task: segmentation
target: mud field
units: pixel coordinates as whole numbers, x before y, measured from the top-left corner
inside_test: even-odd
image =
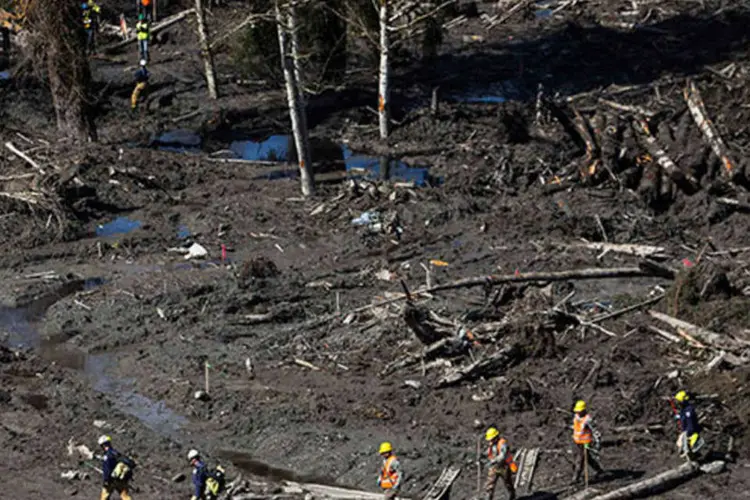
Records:
[[[221,99],[209,103],[192,25],[177,23],[152,48],[152,89],[145,109],[133,115],[128,104],[136,47],[91,60],[97,88],[99,142],[80,146],[57,140],[47,91],[21,72],[0,85],[0,139],[25,152],[35,165],[4,148],[0,165],[0,339],[0,490],[4,499],[99,495],[98,463],[74,449],[106,432],[137,461],[134,498],[189,498],[188,448],[195,447],[227,467],[230,481],[242,473],[245,498],[295,498],[279,488],[285,479],[377,491],[378,443],[391,440],[406,470],[405,497],[420,499],[448,464],[462,467],[451,498],[474,498],[477,493],[476,446],[487,425],[496,425],[515,449],[540,449],[531,487],[520,491],[522,498],[565,498],[584,488],[569,485],[573,456],[569,448],[572,403],[585,398],[603,435],[602,463],[610,472],[589,493],[610,491],[682,464],[674,448],[676,431],[667,397],[685,387],[694,393],[712,458],[727,462],[723,474],[702,475],[659,494],[659,498],[746,498],[750,488],[748,383],[750,379],[750,207],[745,170],[750,144],[748,7],[738,2],[553,2],[527,5],[491,30],[487,24],[515,4],[481,3],[459,8],[438,57],[428,68],[417,61],[395,67],[393,133],[386,144],[377,139],[376,72],[354,74],[342,87],[309,95],[308,110],[318,184],[315,197],[302,198],[294,167],[288,163],[289,116],[280,85],[242,79],[226,50],[217,53]],[[721,138],[731,170],[711,146],[687,103],[697,95]],[[212,30],[220,34],[247,15],[244,3],[229,3],[212,9]],[[354,163],[382,165],[386,153],[396,162],[370,179],[346,175]],[[234,141],[251,141],[245,161],[221,161]],[[609,277],[582,280],[580,269],[610,269]],[[188,260],[187,249],[197,242],[208,254]],[[208,365],[210,397],[197,399]],[[452,341],[463,328],[473,332],[474,342]],[[438,113],[429,110],[433,88],[440,87]],[[259,155],[256,149],[272,146],[282,155]],[[674,317],[701,328],[666,323]],[[184,9],[174,4],[163,15]]]

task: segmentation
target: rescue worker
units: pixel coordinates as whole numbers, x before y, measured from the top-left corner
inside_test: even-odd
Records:
[[[577,483],[580,479],[581,472],[583,471],[586,463],[595,471],[595,478],[604,472],[598,460],[598,451],[600,447],[600,435],[594,428],[591,415],[587,414],[587,404],[582,400],[578,400],[575,404],[574,408],[573,429],[573,439],[576,457],[574,457],[574,470],[572,483]]]
[[[153,21],[152,20],[152,15],[151,0],[140,0],[138,4],[139,17],[142,13],[149,22]]]
[[[95,37],[96,31],[98,28],[98,19],[101,9],[97,4],[92,1],[82,3],[81,7],[82,9],[82,20],[84,29],[86,33],[86,50],[87,54],[94,54],[96,49]]]
[[[492,500],[498,476],[502,477],[506,489],[508,493],[509,500],[515,500],[516,496],[514,485],[513,475],[518,471],[518,466],[513,460],[512,453],[506,440],[500,437],[499,431],[495,427],[490,427],[485,434],[485,439],[488,443],[487,457],[489,462],[489,466],[487,480],[485,486],[485,500]]]
[[[145,20],[144,14],[138,14],[138,21],[136,24],[136,30],[139,48],[140,59],[145,59],[148,63],[149,59],[148,47],[150,39],[150,27],[148,21]]]
[[[219,493],[223,490],[224,484],[224,469],[219,466],[216,469],[216,473],[221,474],[220,478],[215,477],[201,458],[199,452],[192,448],[188,453],[187,457],[190,464],[193,468],[192,477],[194,492],[190,500],[217,500]]]
[[[693,454],[703,447],[704,441],[700,435],[701,429],[698,419],[697,413],[686,391],[681,390],[673,397],[679,406],[679,414],[674,418],[678,419],[680,428],[680,435],[676,443],[681,456],[691,459],[693,458]]]
[[[382,442],[379,448],[379,453],[383,460],[378,481],[378,485],[383,491],[386,499],[395,499],[400,492],[400,489],[403,482],[403,475],[400,463],[394,453],[390,442]]]
[[[139,65],[140,65],[139,69],[135,72],[135,78],[136,84],[131,96],[131,109],[134,110],[137,108],[137,104],[139,96],[142,92],[147,86],[149,80],[150,74],[147,69],[147,62],[145,59],[141,59]]]
[[[104,435],[99,438],[98,443],[104,452],[102,460],[103,487],[101,493],[100,500],[109,500],[113,492],[117,492],[122,500],[132,500],[128,492],[128,484],[132,477],[133,470],[134,465],[131,460],[125,457],[112,447],[111,437]]]

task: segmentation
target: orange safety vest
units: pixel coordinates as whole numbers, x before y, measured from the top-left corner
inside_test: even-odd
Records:
[[[397,472],[391,469],[391,465],[396,459],[395,455],[392,455],[385,460],[381,469],[380,482],[381,488],[386,489],[392,489],[396,484],[398,480],[398,476]]]
[[[588,424],[590,420],[590,414],[581,418],[577,413],[574,417],[573,426],[573,439],[576,444],[589,444],[592,442],[593,438],[591,430]]]
[[[488,452],[487,453],[489,460],[492,460],[499,456],[499,450],[507,443],[505,439],[501,438],[495,445],[491,444],[488,448]],[[518,469],[517,464],[513,460],[512,455],[509,450],[504,461],[505,465],[510,468],[511,472],[515,473]]]
[[[151,3],[150,0],[141,0],[141,4],[145,7],[148,7],[150,4]]]

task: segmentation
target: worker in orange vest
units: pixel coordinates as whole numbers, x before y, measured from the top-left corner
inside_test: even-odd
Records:
[[[485,500],[492,500],[496,484],[499,476],[502,477],[507,491],[509,500],[515,500],[516,496],[514,485],[513,476],[518,471],[518,467],[514,460],[509,446],[506,440],[500,437],[499,431],[494,427],[490,427],[485,434],[485,439],[488,443],[487,455],[489,462],[489,467],[487,479],[485,486]]]
[[[600,475],[603,471],[598,459],[598,451],[600,448],[600,434],[594,429],[591,416],[587,411],[587,406],[584,400],[578,400],[575,404],[574,408],[573,429],[573,439],[576,457],[574,459],[574,471],[572,483],[577,483],[580,479],[581,472],[583,471],[586,463],[595,471],[596,476]]]
[[[378,480],[378,486],[383,490],[386,499],[395,499],[399,493],[401,485],[403,481],[403,475],[400,463],[394,453],[390,442],[383,442],[379,448],[379,453],[383,459],[380,474]]]

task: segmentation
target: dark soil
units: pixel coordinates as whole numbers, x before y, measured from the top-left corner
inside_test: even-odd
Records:
[[[600,323],[613,337],[580,322],[666,293],[652,308],[750,345],[749,215],[716,200],[725,197],[747,201],[744,176],[722,181],[721,166],[688,112],[682,93],[688,79],[697,83],[707,110],[742,171],[749,150],[747,7],[731,2],[628,4],[601,1],[572,4],[550,17],[537,17],[532,7],[489,31],[480,15],[448,31],[440,56],[427,65],[409,60],[395,68],[393,134],[385,144],[377,139],[375,78],[355,75],[341,88],[310,95],[309,113],[316,171],[331,174],[312,198],[303,199],[296,178],[274,179],[271,171],[292,167],[218,162],[209,156],[234,140],[288,133],[288,112],[280,84],[242,82],[226,49],[217,54],[221,98],[208,101],[191,24],[176,25],[153,48],[151,93],[139,114],[128,109],[137,49],[91,60],[97,84],[99,143],[76,145],[56,139],[47,91],[23,74],[0,86],[0,139],[26,151],[49,173],[29,178],[32,168],[5,149],[0,165],[0,273],[5,286],[0,297],[0,445],[0,490],[6,498],[46,498],[62,494],[98,495],[97,463],[67,452],[69,442],[94,448],[98,434],[112,434],[116,447],[137,459],[135,498],[187,497],[190,485],[170,479],[187,468],[186,451],[194,446],[228,467],[230,479],[241,472],[270,483],[286,479],[334,483],[374,491],[380,441],[391,440],[406,469],[406,496],[417,499],[450,463],[465,467],[453,488],[454,499],[474,496],[476,442],[487,426],[496,425],[514,448],[542,448],[532,491],[571,495],[570,409],[577,398],[586,399],[603,435],[602,465],[615,472],[592,487],[607,491],[682,463],[674,448],[676,433],[667,397],[684,388],[695,394],[711,451],[733,459],[726,474],[699,477],[659,498],[745,498],[750,484],[747,466],[750,368],[723,363],[706,371],[717,350],[667,341],[648,326],[678,333],[650,316],[646,307]],[[427,265],[433,286],[468,277],[590,268],[639,266],[638,256],[581,248],[583,241],[663,246],[661,264],[677,271],[675,278],[649,277],[471,287],[413,296],[436,335],[455,334],[461,324],[477,334],[477,344],[444,355],[458,367],[508,348],[508,362],[467,381],[438,388],[448,368],[435,362],[383,370],[424,347],[403,319],[403,302],[351,311],[424,285]],[[356,153],[386,154],[412,164],[431,165],[432,187],[404,187],[385,181],[335,180],[343,161],[330,153],[345,141]],[[610,108],[598,99],[649,109],[651,132],[678,166],[700,181],[692,193],[664,176],[632,128],[633,115]],[[200,133],[205,150],[198,154],[171,153],[147,146],[159,133],[179,127]],[[600,139],[610,129],[617,139],[600,141],[597,169],[589,176],[585,142],[575,130],[575,109]],[[246,16],[247,6],[234,3],[213,9],[213,33],[221,33]],[[142,223],[128,234],[97,236],[97,228],[120,216]],[[378,211],[387,222],[379,233],[351,222],[366,211]],[[206,259],[188,260],[174,250],[196,242],[209,251]],[[466,103],[462,97],[500,94],[513,99],[503,103]],[[210,365],[210,398],[199,401],[206,362]],[[431,91],[440,86],[439,115],[429,113]],[[496,15],[495,3],[478,3],[480,14]],[[60,478],[69,469],[89,475],[76,481]],[[538,113],[536,95],[541,82],[544,96]]]

